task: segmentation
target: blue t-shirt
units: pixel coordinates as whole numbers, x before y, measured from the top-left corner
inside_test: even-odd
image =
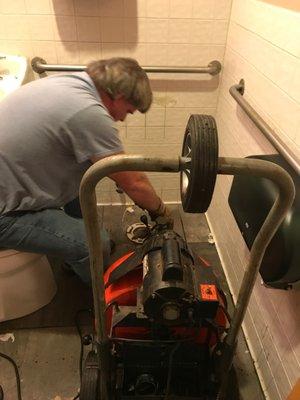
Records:
[[[94,156],[101,158],[122,152],[123,148],[112,118],[103,104],[94,84],[86,72],[55,75],[26,84],[0,102],[0,214],[18,210],[36,210],[61,207],[78,195],[79,185],[83,174],[91,164],[90,158]]]

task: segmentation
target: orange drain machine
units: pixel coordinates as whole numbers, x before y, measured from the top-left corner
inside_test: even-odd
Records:
[[[87,355],[81,381],[80,400],[237,400],[239,396],[234,370],[232,366],[237,338],[266,248],[292,205],[295,193],[293,181],[285,170],[273,163],[256,159],[218,158],[217,128],[213,117],[205,115],[191,115],[184,136],[182,155],[177,158],[166,159],[137,156],[120,155],[101,160],[89,168],[81,182],[80,199],[89,245],[95,319],[95,332],[92,351]],[[234,175],[253,175],[272,180],[278,189],[278,195],[252,246],[232,318],[228,316],[225,297],[209,265],[202,259],[193,255],[185,241],[175,232],[162,223],[155,225],[141,247],[119,259],[104,273],[95,188],[100,180],[113,172],[129,170],[167,172],[180,172],[181,199],[184,212],[205,213],[211,201],[217,174]]]
[[[183,239],[173,231],[158,225],[152,231],[151,235],[137,251],[127,254],[115,262],[105,273],[106,327],[109,336],[113,343],[115,358],[115,384],[119,391],[119,397],[124,398],[128,396],[160,396],[174,393],[178,396],[200,397],[211,394],[211,382],[214,378],[214,368],[211,359],[211,351],[217,348],[226,329],[226,299],[218,284],[210,266],[203,260],[194,257]]]

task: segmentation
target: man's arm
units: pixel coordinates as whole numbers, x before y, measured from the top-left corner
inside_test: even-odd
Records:
[[[121,172],[117,172],[109,175],[109,179],[110,178],[115,181],[118,186],[125,191],[128,196],[140,207],[147,210],[153,217],[160,215],[164,215],[166,211],[163,203],[159,196],[156,193],[145,173],[136,171],[123,171]],[[90,160],[94,163],[101,159],[94,157]]]
[[[109,177],[115,181],[120,188],[124,190],[129,197],[140,207],[149,211],[150,213],[158,210],[161,204],[161,200],[155,191],[145,173],[141,172],[133,171],[121,171],[123,172],[112,173]]]

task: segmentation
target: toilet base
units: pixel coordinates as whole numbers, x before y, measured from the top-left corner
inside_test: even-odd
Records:
[[[51,267],[45,255],[32,253],[21,252],[14,250],[2,250],[0,253],[0,321],[4,321],[14,319],[30,314],[49,303],[53,298],[57,290],[56,284]]]

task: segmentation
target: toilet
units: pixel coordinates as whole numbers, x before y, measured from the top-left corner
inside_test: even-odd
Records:
[[[53,273],[50,265],[45,255],[33,253],[22,252],[10,249],[0,251],[0,322],[17,318],[30,314],[48,304],[56,294],[57,288]]]

